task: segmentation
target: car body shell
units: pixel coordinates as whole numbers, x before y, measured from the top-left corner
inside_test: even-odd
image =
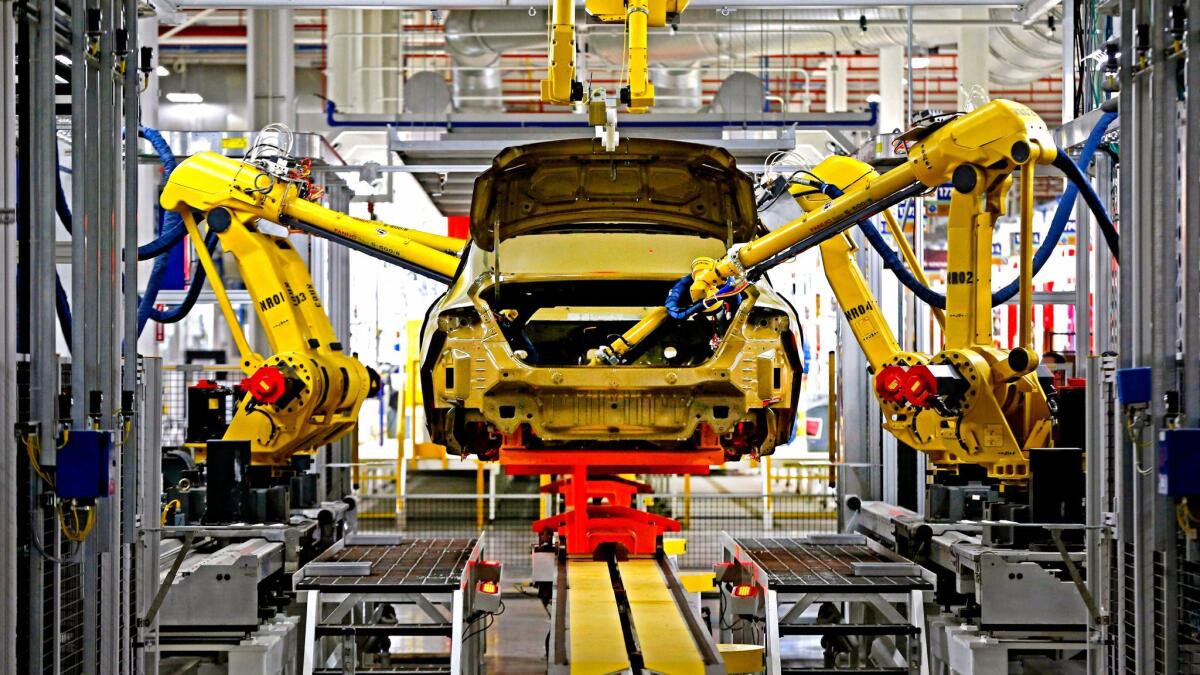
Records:
[[[669,349],[657,344],[628,364],[595,366],[567,360],[573,349],[581,356],[627,325],[664,300],[667,290],[700,257],[722,257],[730,246],[750,240],[758,226],[750,180],[720,148],[672,141],[627,139],[611,154],[587,138],[529,145],[505,150],[476,182],[472,205],[471,240],[447,292],[431,306],[422,331],[421,372],[425,411],[432,439],[453,454],[491,457],[502,441],[519,436],[529,447],[686,449],[716,437],[728,456],[769,454],[792,437],[802,371],[798,347],[800,330],[794,309],[763,280],[751,287],[738,306],[729,308],[710,345],[704,346],[707,320],[698,316],[669,328],[663,339],[694,355],[688,363],[672,362]],[[519,332],[506,320],[511,314],[526,316]]]

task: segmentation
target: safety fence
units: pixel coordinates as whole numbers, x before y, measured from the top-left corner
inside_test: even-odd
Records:
[[[530,573],[530,549],[538,540],[531,523],[561,509],[561,497],[530,494],[465,495],[461,494],[412,494],[399,498],[395,495],[358,496],[357,525],[359,531],[373,533],[398,533],[415,537],[473,536],[486,531],[488,557],[500,560],[505,567],[506,578],[514,580],[527,579]],[[720,533],[724,531],[736,536],[795,536],[836,531],[835,498],[831,495],[784,494],[780,495],[705,493],[701,494],[664,494],[643,496],[638,508],[678,520],[682,526],[679,535],[687,540],[687,551],[679,563],[686,569],[705,569],[719,559],[721,552]]]

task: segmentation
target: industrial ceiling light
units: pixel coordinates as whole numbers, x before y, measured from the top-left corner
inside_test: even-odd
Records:
[[[187,92],[171,92],[166,94],[167,100],[174,103],[202,103],[204,99],[199,93]]]
[[[930,64],[930,59],[927,57],[918,57],[920,56],[911,58],[911,65],[913,69],[923,69],[927,68]]]

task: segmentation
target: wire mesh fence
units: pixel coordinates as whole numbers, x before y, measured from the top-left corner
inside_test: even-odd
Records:
[[[1200,675],[1200,562],[1186,559],[1180,554],[1177,575],[1178,630],[1179,674],[1184,675]]]
[[[536,519],[561,511],[561,498],[531,494],[469,495],[457,494],[418,494],[399,498],[395,495],[359,495],[358,500],[357,528],[360,532],[381,533],[401,533],[407,536],[470,536],[486,531],[488,557],[501,560],[508,579],[527,579],[530,573],[530,550],[538,538],[531,526]],[[687,551],[679,563],[686,569],[703,569],[718,561],[721,553],[720,532],[725,531],[736,536],[795,536],[836,531],[835,498],[831,495],[691,494],[644,495],[638,508],[676,519],[682,527],[679,535],[687,539]]]

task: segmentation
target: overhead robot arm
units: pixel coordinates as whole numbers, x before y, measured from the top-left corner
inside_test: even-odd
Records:
[[[311,200],[318,195],[292,159],[279,157],[253,164],[204,151],[181,162],[171,174],[159,201],[164,208],[180,213],[193,243],[204,241],[196,213],[237,261],[272,352],[268,357],[256,353],[247,341],[212,259],[202,244],[195,247],[241,356],[240,365],[246,376],[243,397],[224,439],[250,441],[253,464],[285,465],[293,454],[310,453],[352,430],[364,399],[378,391],[380,376],[345,351],[329,320],[305,264],[286,237],[267,235],[258,228],[258,221],[267,220],[339,242],[434,279],[449,281],[458,265],[461,242],[453,238],[357,219],[328,209]]]
[[[1057,149],[1043,121],[1025,105],[998,99],[976,110],[911,132],[907,162],[881,175],[859,161],[835,155],[815,166],[797,198],[806,214],[718,259],[697,259],[664,308],[654,309],[618,339],[597,349],[592,364],[620,364],[627,353],[665,322],[717,309],[774,266],[819,245],[827,275],[852,330],[875,374],[875,393],[884,411],[884,426],[901,441],[928,454],[936,469],[954,471],[964,463],[983,467],[990,478],[1019,483],[1029,479],[1028,449],[1052,445],[1051,388],[1036,375],[1041,356],[1032,349],[1032,234],[1034,166],[1052,164],[1060,168],[1077,184],[1083,182],[1073,162]],[[855,245],[844,231],[879,213],[898,231],[887,208],[944,183],[953,184],[948,230],[948,288],[944,321],[946,347],[934,356],[902,351],[854,262]],[[1007,194],[1019,169],[1021,193],[1020,347],[1010,350],[995,348],[992,334],[991,245],[994,221],[1004,213]],[[902,245],[909,266],[921,277],[915,256]]]

